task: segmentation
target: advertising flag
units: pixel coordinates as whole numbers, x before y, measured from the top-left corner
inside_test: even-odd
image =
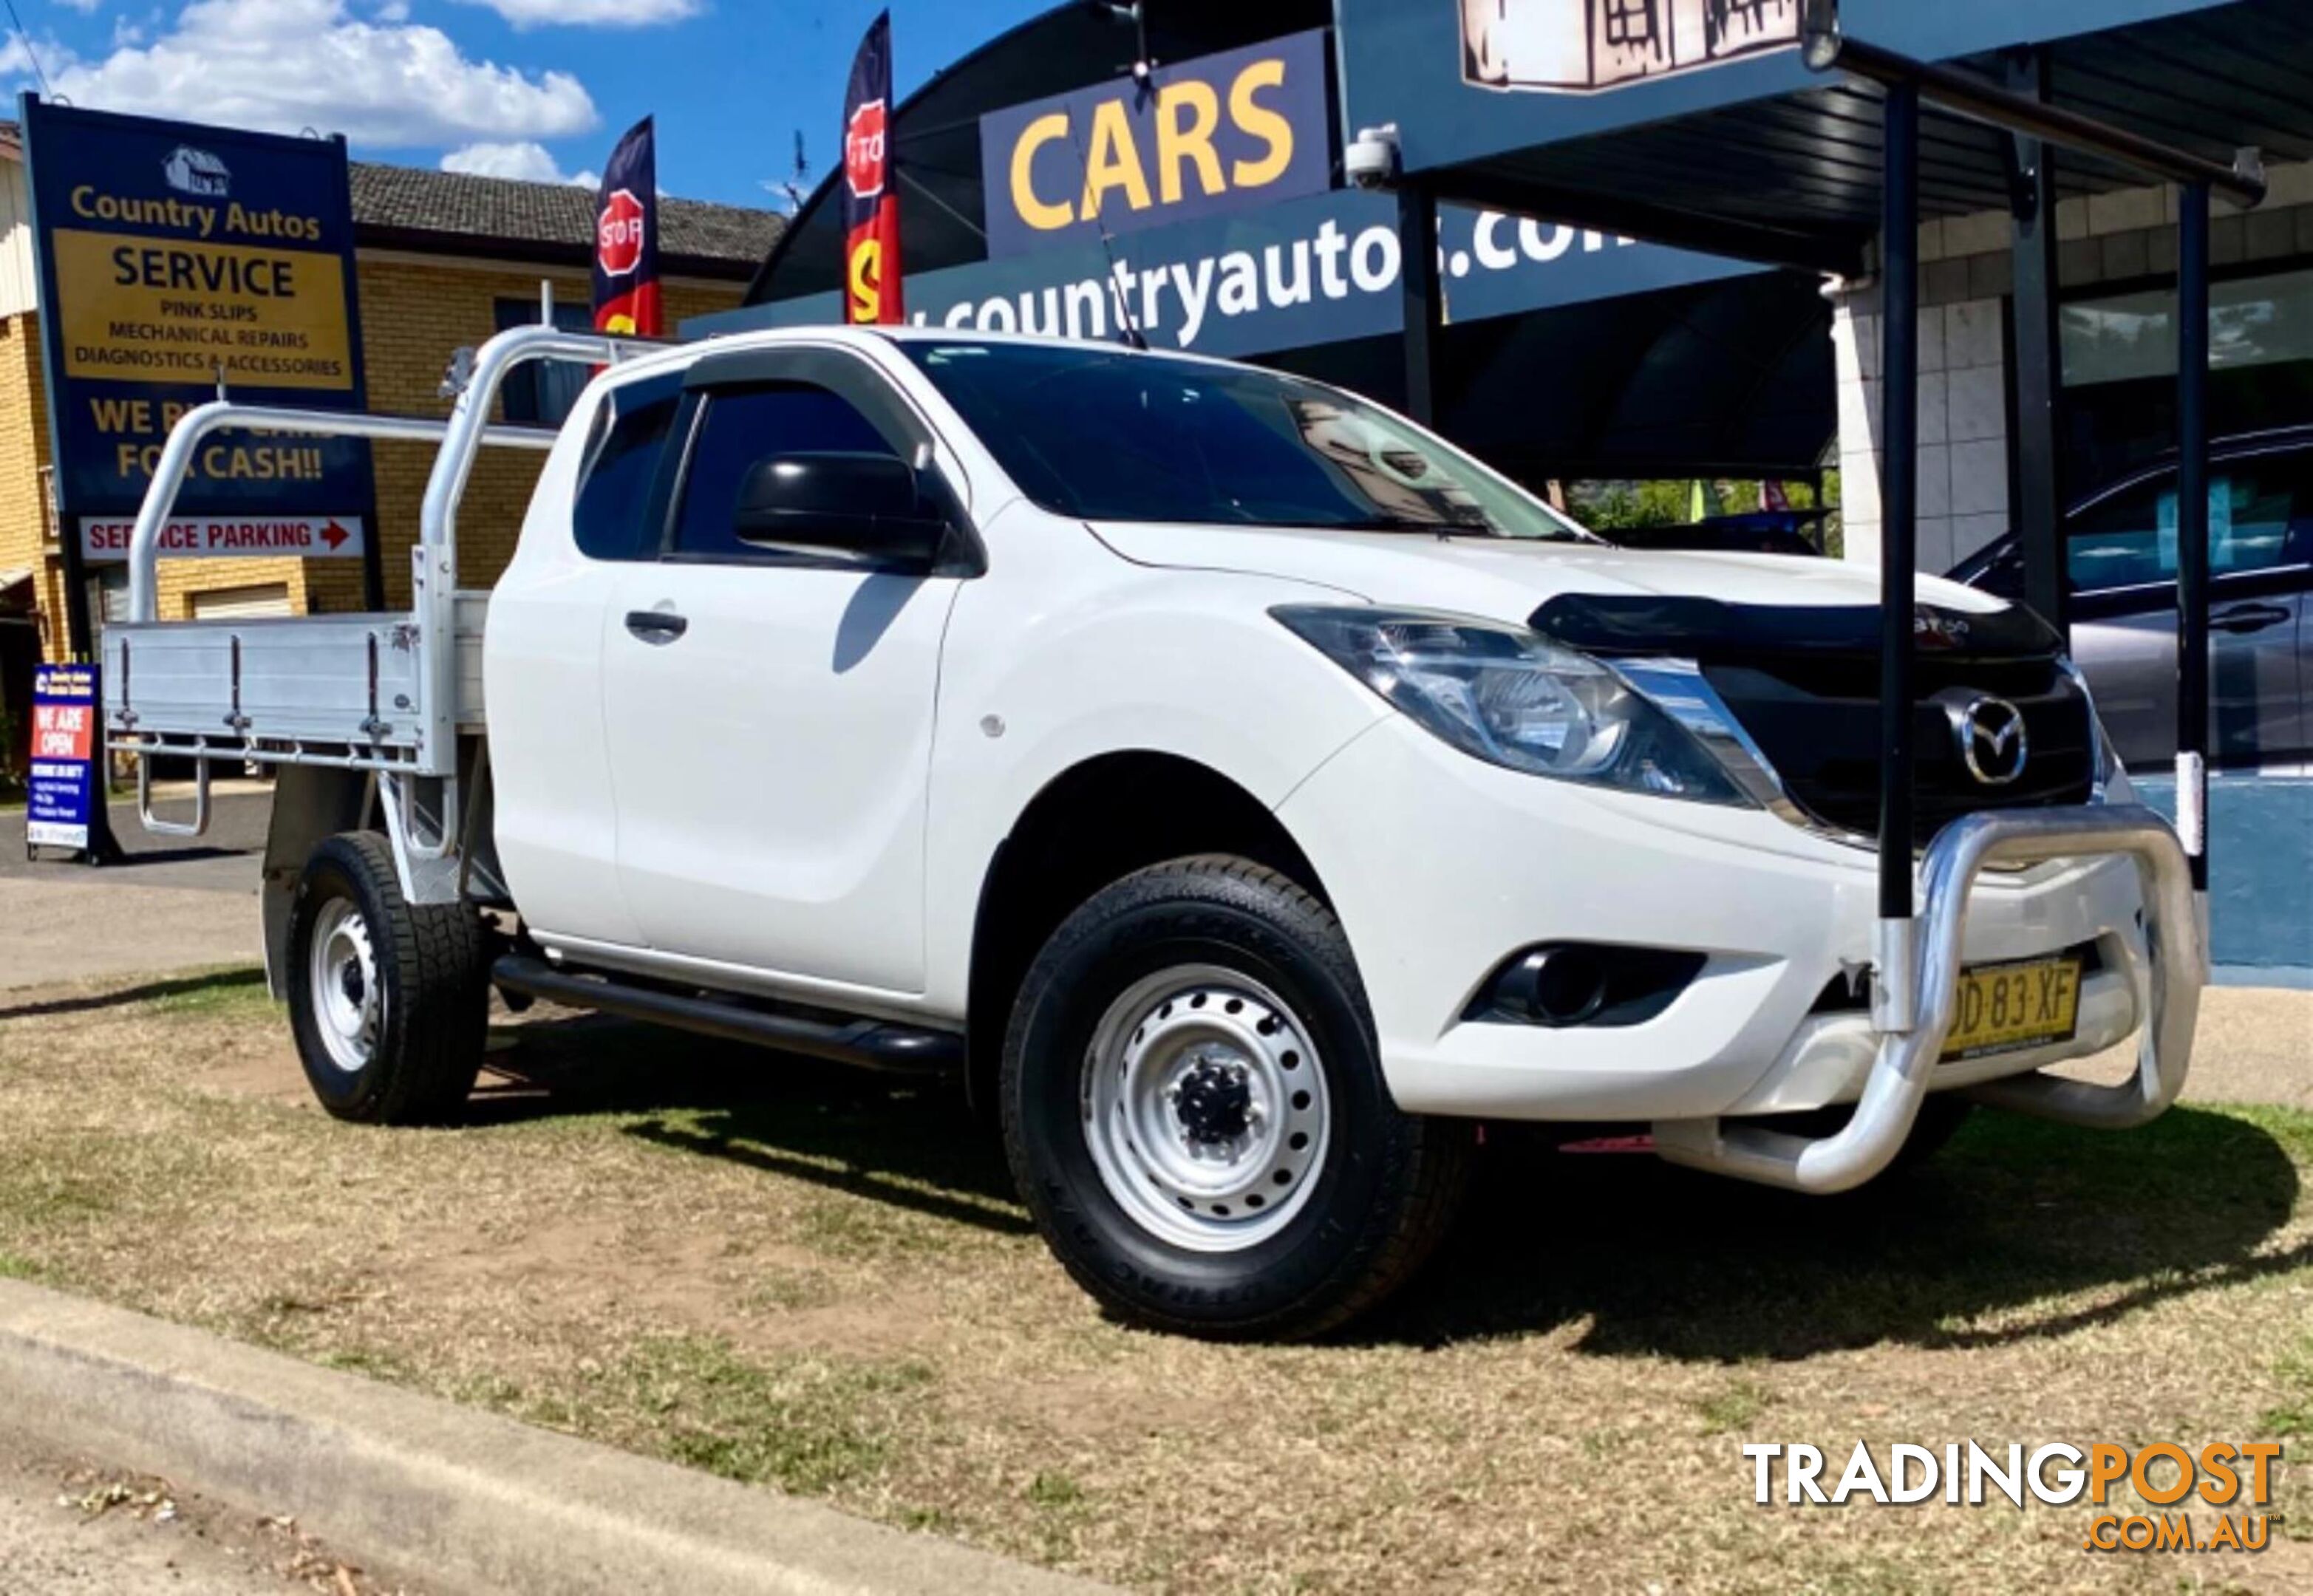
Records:
[[[843,148],[846,236],[844,268],[846,322],[856,324],[895,324],[903,320],[898,207],[888,131],[892,87],[891,31],[888,11],[871,23],[853,63],[845,103]]]
[[[641,337],[661,337],[664,330],[658,261],[658,207],[653,118],[646,117],[620,140],[608,162],[600,192],[593,287],[594,326],[598,331]]]

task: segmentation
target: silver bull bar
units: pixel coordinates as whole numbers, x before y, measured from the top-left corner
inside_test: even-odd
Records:
[[[2138,1068],[2127,1082],[2103,1085],[2033,1072],[1968,1089],[1974,1100],[2057,1122],[2121,1130],[2146,1124],[2173,1105],[2188,1072],[2201,992],[2207,977],[2205,929],[2184,848],[2167,821],[2148,808],[2123,805],[1978,813],[1950,822],[1933,839],[1920,866],[1926,908],[1919,936],[1876,970],[1878,1049],[1863,1094],[1845,1128],[1816,1139],[1717,1118],[1659,1122],[1653,1127],[1658,1153],[1676,1163],[1816,1195],[1850,1190],[1885,1171],[1903,1148],[1927,1093],[1956,1013],[1968,905],[1976,879],[1983,869],[2105,855],[2131,855],[2142,880],[2145,959],[2130,971],[2141,1022]]]

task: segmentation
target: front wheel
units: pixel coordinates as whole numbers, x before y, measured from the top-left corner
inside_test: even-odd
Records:
[[[319,844],[299,881],[290,924],[288,986],[293,1028],[305,1075],[324,1109],[341,1119],[383,1125],[434,1124],[454,1118],[471,1095],[487,1046],[489,936],[470,904],[410,905],[402,895],[389,844],[375,833],[347,833]]]
[[[1049,1245],[1078,1282],[1121,1318],[1149,1328],[1221,1338],[1293,1338],[1319,1334],[1373,1305],[1411,1276],[1442,1236],[1464,1179],[1473,1128],[1400,1113],[1385,1087],[1362,988],[1339,923],[1323,904],[1283,876],[1244,860],[1209,855],[1141,870],[1096,894],[1056,931],[1026,977],[1007,1038],[1001,1102],[1013,1173]]]

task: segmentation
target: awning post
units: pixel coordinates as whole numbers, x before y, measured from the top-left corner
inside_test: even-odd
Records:
[[[2194,891],[2204,894],[2208,889],[2207,756],[2209,731],[2209,452],[2207,391],[2210,349],[2210,281],[2211,188],[2191,182],[2180,192],[2177,317],[2178,382],[2177,399],[2178,455],[2177,528],[2177,825],[2188,857]]]
[[[2054,145],[2012,132],[2006,136],[2011,159],[2016,375],[2018,534],[2024,568],[2024,595],[2027,605],[2069,637],[2069,621],[2059,448],[2062,373],[2056,303],[2058,267]],[[2010,63],[2010,88],[2042,101],[2048,98],[2048,53],[2038,48]]]
[[[1915,83],[1888,84],[1885,95],[1880,474],[1882,504],[1881,732],[1878,945],[1875,949],[1874,1020],[1882,1032],[1909,1031],[1917,1022],[1916,964],[1911,956],[1913,912],[1914,752],[1913,630],[1915,608],[1919,276],[1919,142],[1921,95]]]
[[[1437,205],[1434,195],[1425,185],[1407,181],[1397,189],[1405,373],[1405,414],[1424,426],[1435,425],[1437,329],[1442,323],[1442,303],[1438,260]]]

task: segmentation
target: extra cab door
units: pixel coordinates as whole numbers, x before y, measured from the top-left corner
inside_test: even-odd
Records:
[[[624,897],[650,949],[774,978],[773,986],[911,995],[923,987],[926,802],[943,636],[959,585],[978,566],[961,495],[940,471],[928,424],[864,355],[830,346],[712,355],[694,367],[681,423],[686,434],[659,560],[626,569],[602,625],[604,713],[618,799],[619,875]],[[821,518],[809,546],[780,540],[761,510],[765,486],[825,468],[844,481],[873,482],[885,496],[860,505],[855,538]],[[911,471],[922,513],[953,529],[932,559],[889,557],[889,485]]]
[[[513,561],[492,592],[485,638],[496,845],[525,921],[537,933],[622,946],[638,946],[642,939],[620,888],[612,762],[603,716],[603,617],[629,572],[659,558],[664,520],[664,495],[672,474],[669,445],[684,398],[682,376],[651,374],[611,386],[594,399],[582,443],[567,439],[549,459]]]

